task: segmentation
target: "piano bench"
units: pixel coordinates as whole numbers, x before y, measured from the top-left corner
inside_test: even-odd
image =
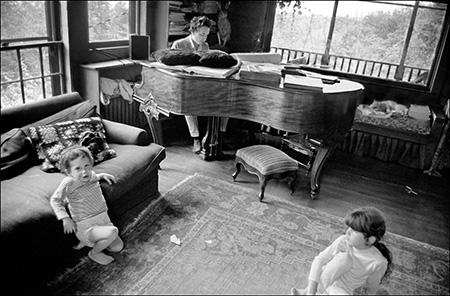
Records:
[[[259,199],[262,203],[264,196],[265,188],[269,180],[274,179],[280,179],[278,180],[286,179],[288,180],[288,184],[291,190],[291,196],[295,190],[294,185],[297,175],[299,163],[280,150],[274,147],[266,145],[254,145],[236,150],[235,160],[236,172],[232,174],[233,180],[234,182],[238,174],[240,173],[241,165],[245,168],[247,172],[257,175],[259,179],[260,188]]]

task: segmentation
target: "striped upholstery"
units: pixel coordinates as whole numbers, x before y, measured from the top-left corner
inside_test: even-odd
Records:
[[[298,162],[290,157],[286,154],[280,150],[271,146],[265,145],[255,145],[239,149],[236,153],[236,157],[238,157],[257,170],[263,175],[268,175],[276,173],[284,173],[282,172],[297,170],[298,168]]]

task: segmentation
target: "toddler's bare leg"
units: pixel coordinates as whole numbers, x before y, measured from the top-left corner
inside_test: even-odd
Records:
[[[89,234],[89,239],[95,243],[92,249],[88,254],[90,258],[100,264],[106,265],[112,262],[114,258],[103,253],[102,251],[109,246],[115,241],[118,236],[118,229],[113,226],[99,226],[94,228],[93,228]]]
[[[322,270],[320,277],[320,282],[322,286],[326,289],[335,282],[337,278],[349,270],[352,266],[353,262],[352,258],[350,254],[346,252],[342,252],[335,255],[332,260],[325,265]]]
[[[124,244],[122,240],[118,235],[117,237],[106,249],[107,251],[115,253],[118,252],[122,251]]]
[[[85,244],[84,243],[80,241],[77,245],[73,247],[75,250],[79,250],[85,247],[87,245]]]

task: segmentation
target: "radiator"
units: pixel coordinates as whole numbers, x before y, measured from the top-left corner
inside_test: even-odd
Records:
[[[139,109],[140,104],[134,100],[130,105],[130,102],[125,100],[120,96],[119,97],[111,98],[109,105],[101,105],[100,109],[100,113],[103,118],[109,120],[126,124],[146,129],[148,129],[148,125],[147,120],[143,112],[140,112]]]

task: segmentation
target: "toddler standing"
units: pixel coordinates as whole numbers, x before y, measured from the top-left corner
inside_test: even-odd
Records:
[[[114,258],[102,252],[105,250],[112,252],[120,252],[123,248],[123,242],[118,234],[118,228],[112,224],[107,213],[107,205],[101,190],[99,180],[104,179],[111,185],[115,180],[114,176],[106,173],[100,173],[96,174],[93,170],[94,159],[87,147],[79,146],[74,146],[65,150],[60,159],[61,169],[67,176],[63,180],[51,198],[50,203],[58,219],[63,221],[64,233],[75,233],[80,242],[74,249],[80,249],[85,246],[93,247],[88,255],[91,259],[100,264],[106,265],[112,262]]]

